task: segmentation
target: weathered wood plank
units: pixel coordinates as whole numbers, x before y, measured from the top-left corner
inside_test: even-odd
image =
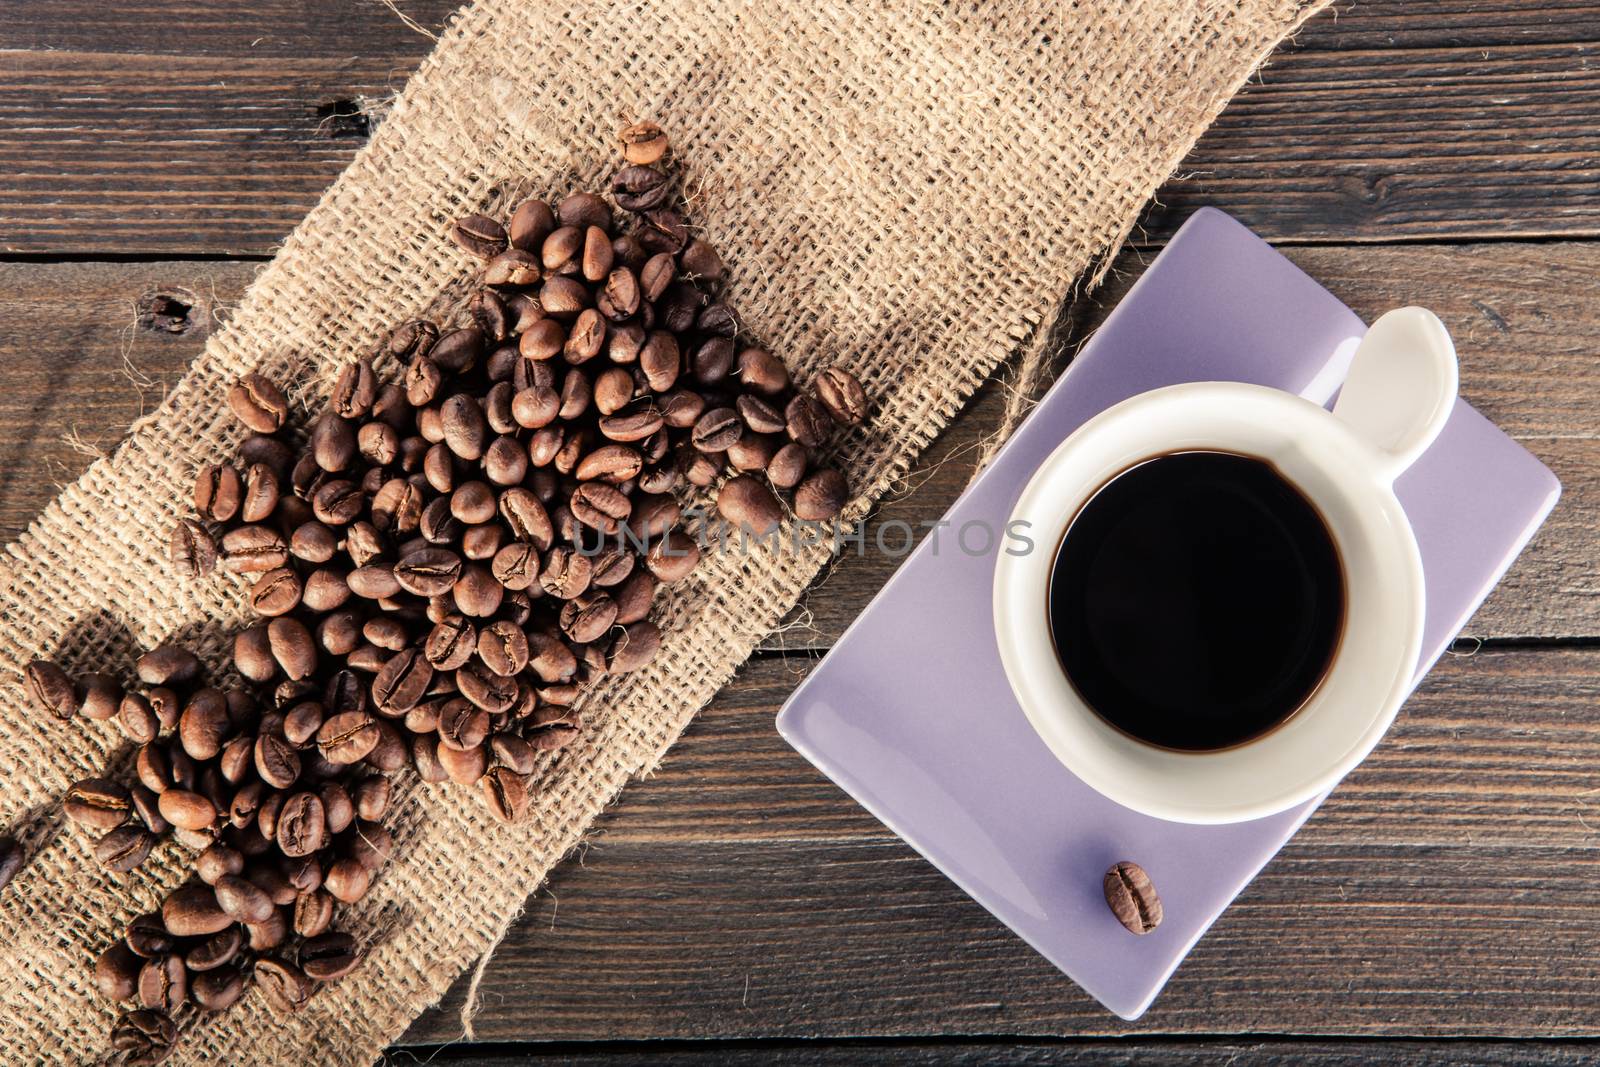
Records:
[[[380,5],[303,5],[275,0],[257,15],[185,10],[174,17],[191,31],[167,33],[154,0],[114,13],[115,33],[98,14],[78,27],[51,6],[9,0],[21,16],[0,67],[0,163],[10,179],[0,194],[0,253],[270,253],[362,143],[364,119],[353,113],[400,88],[427,43]],[[1600,233],[1593,197],[1600,182],[1600,134],[1590,119],[1600,102],[1595,5],[1496,3],[1483,15],[1456,0],[1433,25],[1431,8],[1401,17],[1402,0],[1379,11],[1321,15],[1243,92],[1195,148],[1146,217],[1144,240],[1160,242],[1178,219],[1203,202],[1225,207],[1270,237],[1317,242]],[[422,21],[437,25],[446,7],[433,1],[415,6]]]
[[[686,1038],[1289,1033],[1348,1035],[1549,1037],[1600,1035],[1600,890],[1593,857],[1600,842],[1600,738],[1594,708],[1600,689],[1600,650],[1517,651],[1446,660],[1405,711],[1392,734],[1208,934],[1146,1019],[1132,1026],[1115,1021],[781,744],[770,717],[794,682],[794,661],[758,660],[695,724],[654,779],[631,786],[583,856],[560,867],[489,964],[476,1029],[480,1040]],[[410,1042],[447,1041],[457,1036],[460,987],[407,1035]]]
[[[410,1057],[440,1067],[503,1067],[527,1062],[527,1055],[536,1054],[542,1064],[578,1066],[600,1062],[622,1067],[650,1065],[657,1067],[704,1064],[720,1067],[846,1067],[883,1063],[905,1067],[984,1067],[998,1062],[1026,1067],[1133,1065],[1144,1067],[1366,1067],[1378,1061],[1389,1067],[1431,1067],[1445,1061],[1495,1067],[1578,1067],[1594,1063],[1600,1048],[1593,1042],[1501,1042],[1461,1041],[1448,1044],[1406,1041],[1321,1040],[1165,1040],[965,1041],[957,1042],[807,1041],[610,1043],[589,1049],[582,1045],[520,1046],[520,1050],[479,1051],[472,1044],[394,1049],[392,1063],[411,1063]]]

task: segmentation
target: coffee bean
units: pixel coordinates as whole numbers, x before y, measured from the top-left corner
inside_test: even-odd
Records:
[[[740,383],[750,389],[767,396],[774,396],[784,391],[789,386],[789,374],[784,364],[764,349],[756,348],[745,348],[739,352],[737,358],[738,376]]]
[[[825,369],[816,380],[817,396],[823,406],[834,420],[843,425],[859,425],[867,414],[867,400],[864,390],[857,376],[838,366]]]
[[[182,1004],[188,993],[187,971],[182,960],[176,956],[165,956],[145,961],[139,973],[137,981],[138,999],[145,1008],[172,1011]]]
[[[481,258],[489,259],[504,251],[507,244],[507,231],[496,221],[483,215],[474,214],[457,221],[451,231],[451,237],[458,245],[470,253]]]
[[[381,819],[388,809],[391,795],[391,780],[387,777],[375,775],[361,780],[355,788],[354,801],[357,814],[361,819],[372,821]]]
[[[540,585],[545,592],[560,599],[573,599],[587,589],[592,575],[592,563],[589,558],[563,545],[558,545],[550,550],[545,559],[539,578]]]
[[[178,572],[189,578],[201,577],[213,571],[218,563],[218,549],[214,538],[204,527],[194,520],[182,519],[175,524],[169,542],[169,558]]]
[[[218,906],[234,921],[242,923],[258,923],[266,921],[274,911],[273,900],[264,890],[249,880],[237,875],[225,875],[216,882],[213,888]]]
[[[1133,933],[1143,935],[1155,930],[1162,920],[1163,912],[1161,902],[1146,872],[1137,864],[1126,860],[1113,865],[1106,873],[1103,880],[1104,896],[1113,914],[1122,925]]]
[[[791,441],[779,448],[767,465],[766,472],[768,479],[777,489],[794,489],[804,478],[809,462],[809,453],[805,446]]]
[[[196,859],[195,866],[196,872],[205,883],[213,885],[222,877],[229,874],[238,875],[244,868],[244,858],[241,852],[224,844],[217,843],[202,851]]]
[[[556,227],[555,216],[547,203],[539,200],[528,200],[519,205],[512,214],[508,226],[509,243],[514,247],[526,251],[536,250]]]
[[[242,574],[251,574],[285,565],[291,558],[282,535],[268,526],[237,526],[222,536],[222,569]]]
[[[699,546],[695,539],[682,531],[674,530],[655,541],[644,559],[652,574],[662,583],[672,584],[685,578],[698,563],[700,556]]]
[[[125,941],[118,939],[97,958],[95,970],[95,984],[101,994],[111,1000],[120,1001],[132,999],[138,993],[138,977],[146,961],[131,950]]]
[[[76,823],[87,828],[102,830],[113,829],[128,820],[131,810],[131,797],[126,787],[103,778],[87,778],[74,783],[68,788],[63,801],[65,813]]]
[[[490,724],[489,714],[466,699],[458,698],[447,702],[440,710],[437,731],[440,744],[456,750],[473,749],[484,743],[488,736]]]
[[[233,921],[222,909],[211,886],[201,883],[190,883],[174,891],[162,905],[162,919],[168,931],[177,937],[199,937],[213,935],[227,928]]]
[[[217,522],[226,522],[232,520],[240,508],[243,498],[243,482],[237,469],[229,465],[212,464],[201,468],[197,475],[193,497],[195,508],[202,518]]]
[[[243,936],[238,926],[231,925],[225,929],[189,947],[184,953],[183,961],[188,970],[195,973],[190,981],[192,987],[199,973],[214,970],[230,963],[237,958],[243,946]]]
[[[631,503],[627,495],[613,485],[600,481],[583,481],[574,489],[569,506],[574,517],[583,524],[607,535],[618,534],[631,512]]]
[[[511,677],[521,672],[527,663],[529,653],[526,638],[521,629],[507,620],[500,620],[490,624],[480,632],[477,645],[477,654],[484,664],[494,673],[503,677]]]
[[[299,895],[294,906],[292,924],[295,933],[302,937],[315,937],[327,931],[332,921],[334,910],[334,899],[326,890],[319,888]]]
[[[462,573],[453,588],[452,595],[456,610],[469,617],[491,617],[500,607],[505,591],[504,587],[495,579],[490,569],[478,563],[471,563],[463,567]]]
[[[269,952],[280,948],[288,939],[290,931],[288,921],[281,910],[277,910],[266,922],[246,925],[248,947],[255,952]]]
[[[717,453],[726,451],[728,447],[738,441],[743,432],[742,422],[736,409],[724,407],[705,412],[697,421],[692,429],[691,438],[694,448],[704,453]]]
[[[260,616],[277,616],[286,614],[300,603],[303,587],[295,571],[289,568],[277,568],[260,574],[248,595],[251,606]]]
[[[497,675],[480,663],[470,661],[456,671],[456,681],[462,696],[476,706],[493,715],[508,711],[518,699],[518,689],[515,680]]]
[[[619,171],[612,179],[611,188],[613,198],[619,207],[632,212],[646,212],[662,207],[671,199],[672,187],[668,177],[660,171],[641,165],[630,165]]]
[[[448,550],[437,548],[424,548],[408,553],[393,569],[393,577],[400,588],[420,596],[430,597],[447,592],[453,587],[460,576],[462,564],[458,556]]]
[[[606,666],[612,673],[624,673],[641,668],[650,662],[659,650],[661,635],[655,624],[645,620],[628,625],[612,642],[606,653]]]
[[[720,302],[714,302],[701,309],[694,324],[701,333],[730,338],[738,334],[739,326],[737,318],[730,306]]]
[[[288,416],[288,405],[283,393],[271,382],[260,374],[250,373],[238,380],[229,390],[226,397],[227,403],[237,418],[249,428],[263,434],[271,434],[282,428]]]
[[[666,154],[670,145],[667,136],[658,125],[652,122],[644,121],[624,127],[618,134],[624,157],[630,164],[645,165],[659,162]]]
[[[843,475],[832,469],[821,469],[812,474],[801,483],[795,493],[794,504],[795,514],[801,519],[815,521],[831,520],[840,513],[849,496],[848,486]]]
[[[153,836],[142,827],[129,824],[112,830],[100,838],[93,848],[97,861],[107,869],[120,873],[125,873],[139,866],[148,855],[154,841]]]
[[[725,483],[719,492],[717,503],[719,514],[736,528],[748,530],[758,536],[766,535],[782,521],[782,509],[777,499],[767,487],[751,475],[739,475]]]
[[[312,453],[316,463],[324,471],[335,473],[347,470],[357,456],[359,447],[357,433],[353,423],[330,412],[319,418],[313,426],[310,437]],[[245,521],[255,521],[247,516]]]
[[[497,766],[489,769],[482,779],[484,794],[490,812],[502,822],[514,823],[524,815],[528,807],[529,799],[525,783],[522,777],[509,767]]]
[[[268,625],[267,634],[271,653],[280,670],[291,680],[306,678],[315,671],[317,663],[316,648],[309,630],[297,619],[290,617],[279,617],[272,620]]]
[[[345,365],[336,380],[331,393],[329,403],[332,410],[338,415],[347,419],[360,419],[370,414],[377,395],[378,382],[370,360],[363,358]]]
[[[301,791],[285,800],[277,818],[276,837],[279,848],[287,857],[307,856],[323,847],[326,834],[325,812],[320,798],[315,794]]]
[[[647,403],[639,406],[633,406],[599,420],[598,427],[603,435],[613,441],[628,443],[640,442],[658,433],[666,424],[663,414],[654,404]],[[636,462],[627,478],[637,476],[639,468]],[[580,469],[579,478],[584,477]]]
[[[377,745],[380,735],[377,722],[364,712],[354,711],[335,715],[321,726],[317,734],[317,747],[323,758],[334,764],[346,765],[355,763],[365,758]],[[400,654],[411,657],[431,673],[425,661],[412,650]]]
[[[564,603],[559,619],[562,631],[574,642],[584,644],[598,640],[608,632],[615,619],[617,609],[614,599],[603,593],[589,593],[580,599]]]
[[[203,1010],[211,1012],[225,1011],[240,999],[248,987],[244,972],[239,968],[229,966],[204,971],[193,976],[190,982],[190,995],[195,1004]]]
[[[122,1055],[122,1062],[131,1065],[157,1064],[172,1054],[177,1042],[177,1030],[169,1017],[161,1011],[143,1009],[122,1014],[111,1029],[111,1046]]]
[[[594,194],[586,192],[575,192],[562,199],[556,207],[556,216],[562,225],[580,227],[596,226],[606,230],[611,229],[612,219],[611,209],[604,199]]]
[[[281,1010],[296,1012],[303,1009],[315,991],[315,982],[304,973],[298,966],[274,956],[266,956],[256,961],[254,972],[257,982],[263,989],[271,1002]]]
[[[714,283],[721,280],[726,270],[721,257],[709,243],[701,238],[692,238],[679,256],[684,271],[705,281]]]
[[[427,661],[437,670],[446,671],[454,670],[464,664],[471,656],[476,646],[476,631],[470,622],[461,614],[453,614],[436,624],[423,646],[423,653]],[[509,546],[503,552],[519,546]]]
[[[809,448],[820,446],[826,440],[829,430],[829,416],[819,403],[804,395],[799,395],[791,399],[785,411],[786,427],[791,439],[797,443]]]
[[[651,609],[658,581],[648,570],[636,571],[615,590],[612,595],[618,609],[615,623],[624,626],[644,619]]]
[[[688,238],[688,229],[684,219],[678,212],[663,208],[646,212],[636,232],[637,238],[646,250],[654,253],[661,252],[677,253],[683,248]]]
[[[152,912],[137,916],[129,922],[125,932],[125,940],[132,952],[144,959],[154,958],[174,952],[177,946],[175,935],[167,929],[161,912]]]
[[[333,981],[350,973],[358,967],[362,958],[354,939],[348,933],[330,932],[311,937],[301,946],[299,956],[300,966],[309,977],[322,981]]]
[[[217,814],[214,804],[202,794],[179,788],[169,788],[159,794],[159,809],[162,817],[175,826],[187,830],[201,830],[213,825]]]
[[[542,706],[534,713],[528,738],[531,745],[539,752],[553,752],[565,747],[577,738],[579,727],[575,716],[567,708]]]
[[[78,688],[64,670],[55,663],[44,660],[34,660],[26,669],[25,686],[34,705],[56,718],[64,720],[72,717],[78,710],[80,699]]]
[[[756,396],[747,394],[739,396],[736,405],[737,411],[747,427],[752,431],[759,434],[771,434],[784,431],[786,427],[786,418],[770,404]]]

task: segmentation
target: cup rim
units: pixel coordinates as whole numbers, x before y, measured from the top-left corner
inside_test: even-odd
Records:
[[[1275,814],[1326,793],[1370,752],[1390,726],[1410,688],[1421,646],[1425,604],[1422,565],[1414,534],[1387,478],[1377,451],[1321,406],[1281,390],[1238,382],[1204,382],[1165,387],[1123,401],[1083,424],[1040,464],[1014,506],[1009,520],[1048,530],[1050,551],[998,557],[993,584],[994,627],[1000,658],[1018,703],[1043,741],[1066,767],[1092,788],[1125,807],[1171,821],[1209,824],[1239,822]],[[1363,579],[1346,565],[1347,628],[1366,624],[1369,630],[1355,646],[1342,640],[1324,678],[1303,707],[1270,732],[1227,750],[1191,752],[1161,749],[1116,730],[1083,702],[1054,652],[1042,612],[1058,541],[1084,504],[1112,476],[1144,460],[1184,450],[1226,451],[1271,461],[1325,516],[1340,515],[1328,524],[1343,563],[1359,543],[1369,584],[1379,574],[1382,588],[1354,588]],[[1318,719],[1290,743],[1275,740],[1306,718]],[[1317,486],[1306,485],[1296,474],[1318,478]],[[1256,446],[1270,438],[1278,451]]]

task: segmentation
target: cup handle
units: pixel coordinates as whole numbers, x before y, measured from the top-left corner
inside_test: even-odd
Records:
[[[1417,306],[1389,311],[1372,324],[1353,356],[1350,369],[1332,412],[1374,448],[1378,461],[1378,473],[1386,484],[1392,484],[1433,442],[1452,412],[1458,389],[1458,363],[1453,343],[1445,326],[1432,312]]]

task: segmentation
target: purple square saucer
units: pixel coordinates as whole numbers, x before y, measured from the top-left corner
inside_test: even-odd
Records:
[[[1129,1020],[1139,1017],[1205,930],[1316,808],[1320,800],[1269,818],[1226,826],[1187,826],[1136,814],[1100,796],[1066,770],[1039,739],[1010,693],[989,619],[995,556],[962,552],[949,532],[977,519],[1000,529],[1037,465],[1080,424],[1123,398],[1189,380],[1235,380],[1274,386],[1326,404],[1337,389],[1365,327],[1354,313],[1264,242],[1219,210],[1201,209],[1185,223],[986,471],[967,490],[787,702],[776,723],[788,742],[969,894],[1113,1012]],[[1425,564],[1427,614],[1419,681],[1510,565],[1556,502],[1560,487],[1549,469],[1460,400],[1437,441],[1397,483],[1397,494],[1413,524]],[[1102,898],[1101,874],[1121,858],[1138,861],[1162,890],[1164,923],[1147,937],[1132,937],[1113,919]]]

